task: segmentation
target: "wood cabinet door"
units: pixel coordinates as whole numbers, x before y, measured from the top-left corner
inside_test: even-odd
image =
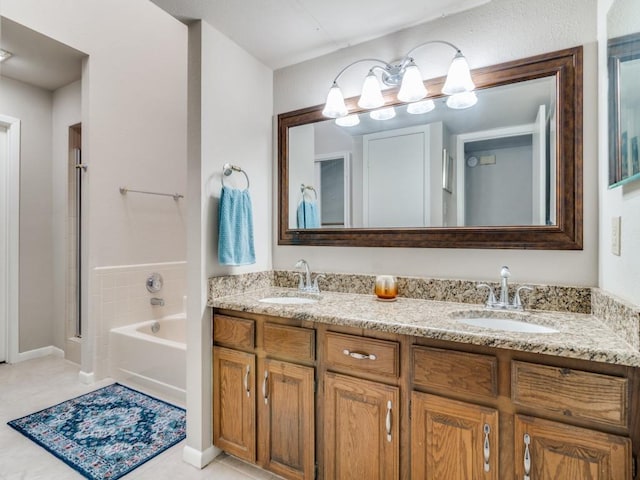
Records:
[[[379,480],[393,480],[399,478],[399,421],[400,399],[399,388],[375,382],[358,379],[328,372],[324,378],[324,475],[326,480],[349,480],[356,479]]]
[[[499,476],[498,433],[499,427],[497,410],[413,391],[411,405],[412,450],[411,467],[413,480],[497,480]]]
[[[515,456],[516,478],[535,480],[631,480],[631,441],[627,438],[531,417],[515,416]]]
[[[301,366],[281,361],[266,359],[259,373],[258,382],[260,389],[258,394],[259,441],[258,447],[260,463],[267,469],[288,479],[306,479],[313,480],[315,473],[315,435],[314,368]]]
[[[213,347],[213,403],[214,445],[231,454],[251,462],[256,462],[256,428],[255,355],[221,347]]]

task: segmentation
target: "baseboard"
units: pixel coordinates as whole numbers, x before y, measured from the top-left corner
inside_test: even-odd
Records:
[[[50,355],[61,358],[64,358],[64,351],[61,349],[52,345],[45,347],[18,353],[16,363],[38,358],[45,357]]]
[[[94,372],[89,372],[79,371],[78,376],[78,378],[81,383],[89,385],[95,383],[96,379],[95,374]]]
[[[185,446],[183,450],[183,461],[197,468],[202,469],[223,451],[213,445],[203,451],[201,451],[189,446]]]

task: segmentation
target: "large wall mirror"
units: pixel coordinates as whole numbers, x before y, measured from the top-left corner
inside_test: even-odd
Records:
[[[578,47],[472,71],[478,102],[471,108],[460,110],[444,108],[444,97],[431,96],[435,107],[423,112],[407,112],[407,104],[398,104],[392,89],[385,93],[386,104],[393,107],[393,118],[378,121],[357,107],[355,98],[347,100],[351,123],[323,118],[321,105],[278,115],[279,205],[279,245],[397,246],[402,247],[571,249],[582,249],[582,47]],[[425,81],[429,92],[440,92],[444,78]]]
[[[607,15],[608,57],[609,92],[609,186],[614,187],[640,179],[640,156],[639,152],[640,118],[640,3],[636,0],[615,0]]]

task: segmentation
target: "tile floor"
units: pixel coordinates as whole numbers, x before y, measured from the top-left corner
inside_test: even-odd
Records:
[[[36,444],[6,425],[9,420],[20,417],[109,384],[112,380],[104,380],[89,386],[79,383],[77,365],[56,357],[45,357],[12,365],[0,364],[0,480],[67,480],[82,479],[82,476]],[[122,478],[128,479],[179,480],[222,479],[227,480],[276,480],[278,477],[226,455],[219,456],[204,469],[200,470],[182,461],[183,441],[138,468]]]

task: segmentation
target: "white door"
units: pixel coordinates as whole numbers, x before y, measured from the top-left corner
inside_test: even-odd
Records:
[[[397,227],[421,227],[429,225],[429,215],[428,150],[428,125],[378,133],[364,136],[363,195],[363,213],[364,227],[376,228]]]
[[[532,138],[532,192],[533,196],[532,211],[532,225],[546,225],[546,124],[546,110],[545,105],[540,105],[538,111],[534,126]]]
[[[8,320],[8,310],[7,306],[8,300],[7,290],[8,282],[8,253],[7,230],[7,197],[8,151],[7,133],[6,128],[0,126],[0,362],[7,361],[7,342]]]

